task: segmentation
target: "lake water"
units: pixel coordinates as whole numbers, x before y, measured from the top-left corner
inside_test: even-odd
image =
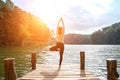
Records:
[[[102,80],[106,80],[107,73],[106,68],[106,60],[109,59],[115,59],[117,60],[117,64],[118,68],[117,69],[119,74],[120,72],[120,45],[65,45],[65,49],[64,53],[63,62],[62,64],[79,64],[80,62],[79,57],[80,51],[85,51],[85,67],[91,71],[95,74]],[[59,56],[58,52],[51,52],[48,50],[50,46],[46,46],[48,47],[40,47],[18,48],[0,48],[0,80],[3,80],[4,72],[3,63],[3,59],[8,58],[15,58],[15,64],[16,70],[18,77],[22,76],[23,75],[30,69],[31,65],[31,54],[32,52],[36,52],[37,54],[37,64],[59,64]]]

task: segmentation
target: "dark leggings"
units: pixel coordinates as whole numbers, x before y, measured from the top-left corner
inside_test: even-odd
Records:
[[[56,45],[50,48],[50,51],[58,51],[59,50],[60,59],[59,64],[60,67],[62,62],[63,57],[64,47],[64,43],[57,42]]]

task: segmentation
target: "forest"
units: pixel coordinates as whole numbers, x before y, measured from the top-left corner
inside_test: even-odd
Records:
[[[105,27],[100,30],[94,32],[91,36],[91,42],[94,44],[120,44],[120,22],[113,24],[110,26]]]
[[[33,15],[33,14],[27,12],[14,5],[14,3],[10,0],[6,0],[6,2],[4,2],[1,0],[0,1],[0,46],[24,46],[25,44],[29,46],[29,45],[34,44],[36,43],[34,42],[43,43],[48,43],[52,36],[51,37],[51,32],[47,25],[38,17]],[[68,44],[120,44],[120,22],[116,23],[98,30],[93,33],[89,35],[75,34],[66,34],[65,37],[65,43]],[[55,40],[56,39],[52,40],[55,41]]]
[[[1,0],[0,1],[0,46],[21,46],[26,43],[27,44],[34,42],[47,42],[50,36],[50,31],[46,24],[39,18],[36,16],[32,15],[32,14],[25,11],[24,11],[18,7],[13,4],[10,0],[6,0],[6,2],[4,2]]]
[[[99,31],[96,31],[89,35],[74,34],[66,34],[65,37],[65,43],[68,44],[120,44],[120,22],[113,24],[110,26],[108,26],[98,30]]]
[[[90,44],[90,35],[88,35],[76,34],[70,33],[72,34],[66,34],[65,36],[65,40],[64,40],[66,44]]]

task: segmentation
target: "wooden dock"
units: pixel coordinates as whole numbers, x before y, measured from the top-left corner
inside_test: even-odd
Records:
[[[39,65],[37,63],[36,68],[35,70],[32,70],[24,75],[24,76],[19,79],[20,80],[100,80],[99,78],[86,69],[84,70],[80,70],[80,66],[76,64],[72,65],[74,64],[68,65],[62,65],[60,69],[58,65],[43,64]]]
[[[60,69],[58,65],[48,64],[36,64],[36,53],[32,53],[31,59],[32,67],[31,71],[30,71],[24,75],[22,75],[24,76],[18,79],[17,76],[14,65],[14,60],[16,59],[12,58],[8,58],[4,59],[4,63],[5,75],[5,80],[17,80],[15,79],[20,80],[101,80],[98,77],[91,72],[85,68],[85,52],[80,52],[80,64],[76,64],[62,65]],[[119,75],[117,71],[117,60],[111,59],[109,59],[105,62],[107,62],[107,80],[118,80]]]

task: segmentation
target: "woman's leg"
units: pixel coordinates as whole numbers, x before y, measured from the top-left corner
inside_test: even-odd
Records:
[[[61,65],[63,58],[64,46],[63,42],[62,44],[61,42],[60,49],[59,54],[60,54],[59,67],[61,67]]]
[[[52,47],[48,50],[53,51],[58,51],[58,49],[57,45],[56,45]]]

